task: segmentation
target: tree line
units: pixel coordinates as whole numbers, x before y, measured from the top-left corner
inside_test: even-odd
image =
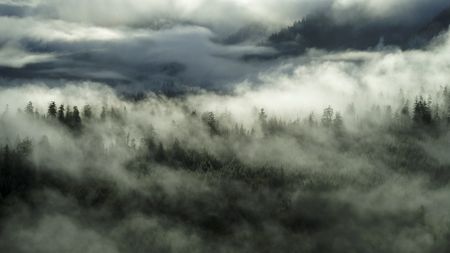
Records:
[[[444,129],[450,125],[450,93],[446,87],[438,94],[435,103],[430,96],[426,99],[422,96],[417,96],[411,106],[409,100],[402,98],[401,106],[394,111],[391,106],[385,106],[384,109],[377,105],[373,106],[365,115],[359,115],[360,119],[371,121],[383,119],[389,124],[394,125],[399,125],[403,127],[428,128]],[[49,103],[46,113],[40,113],[30,100],[24,108],[23,112],[30,117],[36,119],[42,119],[51,122],[58,122],[70,129],[79,133],[83,127],[84,123],[95,121],[103,121],[107,119],[111,119],[125,123],[127,111],[125,107],[121,108],[102,106],[100,112],[95,112],[91,105],[85,105],[81,107],[61,104],[57,105],[53,100]],[[344,114],[335,110],[330,106],[326,107],[318,117],[312,112],[303,120],[311,127],[321,127],[327,129],[332,129],[341,134],[345,128],[345,116],[350,117],[355,117],[357,113],[354,105],[350,104],[347,108]],[[197,112],[193,110],[190,116],[200,119],[213,135],[226,135],[232,133],[240,135],[253,134],[255,131],[254,127],[250,129],[245,129],[241,124],[235,123],[234,127],[230,129],[225,126],[214,112],[210,111],[197,116]],[[258,112],[257,118],[259,126],[264,134],[272,134],[283,129],[292,124],[300,123],[299,119],[292,121],[284,121],[275,117],[270,117],[263,107]],[[20,114],[23,111],[19,109]]]

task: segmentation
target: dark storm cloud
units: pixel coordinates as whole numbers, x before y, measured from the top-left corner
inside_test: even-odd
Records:
[[[2,69],[3,78],[27,78],[31,77],[46,79],[50,78],[57,79],[81,79],[130,84],[147,89],[157,88],[164,83],[185,83],[196,86],[208,86],[222,84],[227,81],[233,81],[256,68],[242,61],[241,57],[246,54],[271,54],[272,50],[262,47],[247,45],[233,45],[225,46],[212,42],[214,35],[211,31],[205,28],[196,26],[178,26],[168,29],[160,30],[136,29],[115,29],[88,27],[71,24],[66,24],[72,29],[66,30],[63,22],[46,23],[42,21],[36,21],[38,25],[37,29],[27,33],[26,26],[32,24],[32,20],[5,19],[6,22],[22,26],[26,30],[21,32],[11,31],[4,27],[5,33],[9,33],[11,39],[21,46],[25,54],[35,55],[35,57],[17,67],[5,64]],[[6,47],[1,51],[7,51]],[[44,58],[48,55],[53,57]]]
[[[301,0],[297,1],[283,0],[263,0],[258,2],[241,0],[215,0],[211,1],[201,0],[173,0],[169,1],[121,0],[106,1],[102,0],[81,1],[69,0],[65,1],[53,0],[38,0],[34,1],[18,1],[34,7],[36,15],[43,17],[54,17],[68,21],[83,22],[99,25],[113,26],[143,24],[163,19],[167,20],[184,21],[207,25],[211,24],[220,30],[227,30],[226,27],[241,27],[246,23],[256,22],[272,25],[285,25],[318,11],[331,10],[335,18],[343,20],[355,18],[377,19],[415,22],[429,19],[448,6],[448,2],[444,0],[399,0],[393,1],[381,0]]]
[[[255,74],[279,62],[261,61],[275,58],[277,49],[283,55],[294,55],[305,52],[309,47],[328,50],[365,49],[393,45],[405,48],[412,44],[423,45],[430,37],[415,39],[416,32],[448,5],[444,0],[426,1],[422,0],[408,1],[364,1],[358,0],[284,1],[264,0],[257,3],[240,0],[218,1],[193,0],[187,1],[176,0],[168,1],[119,0],[109,1],[100,0],[84,1],[30,0],[26,1],[2,1],[0,7],[0,55],[1,77],[9,79],[76,80],[92,80],[132,89],[185,89],[193,86],[210,89],[229,89],[232,84],[254,78]],[[269,37],[274,32],[306,17],[307,22],[282,31],[275,36]],[[439,32],[445,28],[445,24],[440,26]]]
[[[25,6],[21,6],[8,4],[0,3],[0,16],[10,16],[23,17],[29,14],[31,10],[31,8]]]
[[[381,38],[386,33],[401,33],[401,39],[436,15],[448,3],[440,0],[227,0],[0,0],[4,4],[0,24],[0,195],[0,252],[14,253],[181,252],[312,252],[391,252],[400,253],[449,252],[450,218],[450,158],[450,132],[448,125],[450,94],[442,88],[450,81],[450,33],[443,34],[425,48],[408,50],[383,45]],[[270,33],[305,17],[322,17],[279,42],[283,45],[307,41],[300,56],[282,57],[264,41]],[[136,90],[184,90],[184,96],[170,98],[149,92],[135,100],[126,99],[118,90],[132,93]],[[429,96],[425,110],[412,105],[418,95]],[[329,105],[344,118],[327,118],[323,110]],[[433,124],[424,126],[420,115],[433,112]],[[192,86],[229,92],[198,91]],[[352,34],[354,26],[364,32]],[[51,100],[60,111],[55,113]],[[82,117],[76,117],[75,105]],[[439,32],[446,30],[442,23]]]

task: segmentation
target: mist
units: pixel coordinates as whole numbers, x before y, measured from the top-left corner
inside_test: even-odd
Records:
[[[19,1],[0,1],[0,163],[0,252],[22,253],[33,252],[327,252],[448,252],[450,231],[449,197],[450,191],[450,90],[450,39],[447,1],[361,1],[357,0],[247,1],[240,0],[196,1],[100,1],[23,0]]]
[[[344,1],[334,0],[312,1],[261,1],[257,3],[239,0],[217,1],[107,1],[44,1],[2,1],[0,7],[0,33],[0,72],[2,77],[13,83],[20,78],[23,82],[40,80],[53,83],[61,80],[82,82],[87,81],[104,83],[124,92],[143,92],[147,90],[158,91],[170,96],[201,90],[229,92],[235,88],[235,84],[248,80],[257,84],[257,75],[285,63],[286,59],[305,55],[311,49],[345,52],[345,50],[377,50],[381,47],[386,46],[408,50],[424,49],[435,38],[446,31],[450,22],[439,15],[449,7],[446,1]]]

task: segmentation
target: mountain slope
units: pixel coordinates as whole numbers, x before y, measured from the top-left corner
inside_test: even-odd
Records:
[[[294,54],[303,53],[306,48],[317,48],[332,51],[349,49],[364,50],[376,47],[382,41],[388,45],[399,45],[403,46],[413,31],[411,27],[404,25],[390,25],[379,23],[366,23],[362,24],[350,23],[338,23],[325,15],[315,15],[306,18],[293,24],[292,26],[282,30],[269,38],[269,43],[283,53],[288,54]]]
[[[430,40],[444,32],[447,31],[450,25],[450,7],[449,7],[434,18],[428,23],[421,28],[414,39],[414,43],[418,43],[419,45],[423,45],[429,42]]]
[[[374,48],[381,44],[389,46],[397,46],[404,49],[417,48],[425,46],[431,40],[438,35],[447,30],[450,24],[450,7],[440,13],[428,23],[414,25],[394,23],[384,23],[380,21],[355,22],[341,23],[337,22],[325,14],[318,14],[306,17],[305,19],[296,22],[291,26],[284,29],[270,36],[268,40],[268,44],[276,49],[283,55],[295,55],[303,53],[307,48],[315,48],[333,51],[344,50],[348,49],[363,50]]]

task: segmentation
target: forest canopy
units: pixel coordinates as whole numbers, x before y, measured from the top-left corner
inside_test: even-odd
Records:
[[[408,252],[412,249],[422,252],[445,252],[448,248],[449,224],[446,210],[450,162],[447,157],[450,128],[450,93],[446,86],[434,95],[418,94],[411,100],[405,95],[392,105],[374,105],[364,108],[351,102],[341,111],[330,106],[292,118],[280,117],[263,108],[253,108],[250,118],[239,120],[228,110],[205,111],[189,103],[187,98],[170,99],[153,95],[138,99],[109,97],[112,104],[85,101],[79,104],[46,101],[47,107],[40,107],[30,101],[15,110],[8,105],[1,116],[0,179],[2,235],[0,249],[10,252],[25,250],[29,247],[44,252],[84,248],[86,241],[96,241],[89,248],[119,252],[137,252],[151,250],[172,252],[209,251],[213,249],[225,252],[251,250],[320,252],[327,251],[345,251],[356,248],[362,251]],[[66,231],[57,238],[66,240],[63,245],[41,244],[34,234],[47,238],[61,230]],[[17,240],[31,240],[29,246],[22,246]],[[377,246],[367,247],[373,241],[384,241]],[[77,236],[70,236],[76,230]]]
[[[448,0],[22,0],[0,0],[0,253],[241,253],[265,252],[346,253],[450,253],[450,5]]]

